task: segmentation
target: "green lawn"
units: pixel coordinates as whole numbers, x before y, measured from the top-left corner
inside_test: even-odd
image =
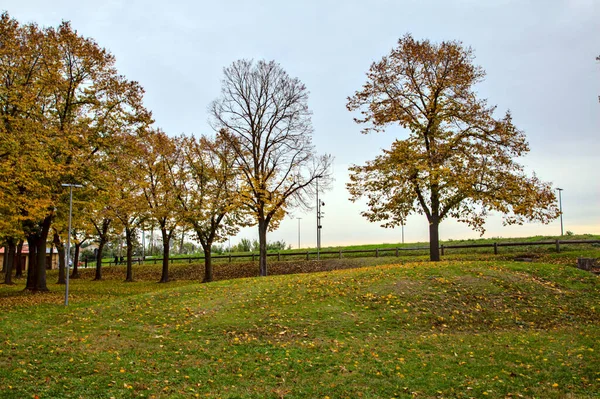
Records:
[[[22,293],[23,283],[12,287],[0,286],[0,398],[133,398],[148,397],[165,398],[509,398],[598,398],[600,394],[600,285],[597,277],[564,264],[559,257],[555,263],[523,263],[500,260],[425,262],[370,266],[317,273],[225,280],[203,285],[188,279],[191,266],[173,266],[177,281],[159,285],[150,269],[137,267],[136,283],[123,283],[122,267],[105,270],[106,281],[71,280],[71,306],[62,306],[64,286],[49,284],[52,293],[33,295]]]

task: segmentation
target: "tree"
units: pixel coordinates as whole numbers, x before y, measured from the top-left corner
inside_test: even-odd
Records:
[[[407,35],[400,39],[396,48],[379,62],[373,63],[367,75],[367,83],[349,99],[347,106],[350,111],[361,110],[362,117],[354,120],[366,126],[362,133],[377,132],[395,123],[409,131],[407,139],[394,141],[390,149],[365,165],[351,167],[351,182],[347,185],[353,201],[366,196],[369,210],[362,213],[369,221],[384,222],[383,227],[397,226],[405,222],[407,216],[414,212],[425,214],[429,223],[430,249],[430,260],[439,261],[439,223],[452,216],[483,234],[485,217],[493,210],[505,214],[504,224],[520,224],[527,220],[535,220],[546,223],[558,216],[555,197],[550,185],[539,180],[535,175],[527,177],[522,167],[513,159],[528,153],[529,147],[523,133],[514,126],[509,111],[500,119],[493,118],[495,107],[488,106],[485,100],[478,99],[473,86],[482,80],[485,74],[481,67],[474,65],[472,50],[455,41],[432,44],[428,40],[418,41]]]
[[[140,160],[140,167],[143,171],[145,180],[143,187],[143,191],[148,207],[149,217],[157,222],[162,235],[163,249],[162,274],[159,282],[164,283],[169,282],[169,264],[170,244],[175,232],[181,221],[181,215],[177,206],[178,186],[173,184],[170,166],[175,165],[178,151],[174,140],[161,131],[151,130],[144,138],[145,142]]]
[[[234,167],[235,161],[235,155],[232,148],[221,138],[211,138],[203,136],[198,139],[191,137],[183,137],[177,142],[182,152],[177,165],[170,166],[173,185],[177,186],[178,200],[180,210],[186,223],[193,228],[204,252],[205,269],[204,282],[209,282],[213,280],[211,251],[215,242],[224,241],[228,236],[235,235],[241,226],[246,224],[245,216],[241,209],[238,193],[238,181],[239,171]]]
[[[236,165],[241,172],[245,187],[240,192],[242,201],[251,212],[258,225],[260,248],[260,276],[267,276],[267,230],[276,229],[280,220],[284,217],[288,209],[298,206],[309,208],[308,201],[314,193],[314,181],[321,176],[324,184],[330,179],[329,170],[332,159],[330,155],[316,156],[312,142],[311,113],[307,104],[308,90],[297,78],[292,78],[275,62],[240,60],[225,68],[220,97],[212,103],[210,108],[213,120],[213,127],[218,131],[222,140],[227,141],[236,155]]]
[[[9,183],[0,186],[0,198],[8,200],[10,217],[20,221],[30,249],[30,259],[26,289],[34,291],[47,291],[45,262],[48,233],[55,216],[62,217],[56,210],[66,197],[62,183],[87,183],[95,160],[117,132],[128,131],[149,122],[150,115],[142,105],[143,89],[135,82],[128,81],[114,69],[114,57],[91,39],[82,37],[65,21],[57,28],[40,29],[34,24],[21,26],[4,12],[0,18],[0,139],[0,179]]]
[[[139,229],[147,218],[148,206],[144,196],[144,173],[141,160],[141,145],[139,137],[130,135],[123,136],[120,146],[111,149],[109,160],[114,189],[108,207],[111,217],[118,222],[125,232],[126,246],[126,282],[133,282],[132,261],[134,239]]]

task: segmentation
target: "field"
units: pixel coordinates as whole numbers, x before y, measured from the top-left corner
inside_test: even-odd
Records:
[[[105,281],[91,282],[91,270],[82,270],[84,278],[71,281],[70,307],[62,306],[64,286],[49,284],[52,293],[33,295],[22,293],[22,280],[15,287],[0,286],[0,398],[12,398],[348,398],[597,398],[600,394],[600,327],[599,318],[600,286],[597,276],[574,268],[575,251],[546,256],[531,263],[489,258],[444,261],[439,263],[400,261],[392,257],[341,261],[273,263],[271,270],[280,274],[332,269],[324,272],[226,279],[253,275],[257,266],[251,263],[215,265],[218,282],[199,284],[201,264],[173,264],[174,283],[156,284],[158,266],[135,266],[135,283],[123,283],[123,267],[104,268]],[[599,256],[597,247],[585,253]],[[56,274],[49,274],[49,282],[55,282]]]

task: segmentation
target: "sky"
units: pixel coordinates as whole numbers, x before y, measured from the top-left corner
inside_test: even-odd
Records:
[[[309,105],[313,113],[314,143],[318,152],[335,156],[333,189],[320,195],[325,202],[321,246],[401,242],[401,228],[386,229],[367,221],[359,213],[366,209],[364,202],[350,203],[346,187],[349,166],[371,160],[396,139],[406,138],[408,132],[393,126],[383,133],[363,135],[346,106],[347,99],[363,86],[370,64],[388,54],[406,32],[415,38],[434,41],[459,40],[474,50],[475,62],[487,72],[486,79],[475,88],[479,96],[498,106],[498,117],[510,109],[516,126],[525,132],[532,151],[519,160],[530,174],[534,172],[543,180],[563,189],[562,200],[564,232],[600,234],[600,72],[600,63],[595,58],[600,55],[600,0],[315,0],[293,1],[274,0],[170,1],[115,0],[95,1],[4,0],[0,7],[22,23],[34,22],[41,26],[56,26],[65,19],[83,36],[92,38],[116,57],[119,72],[146,88],[145,105],[153,114],[156,126],[171,135],[212,133],[208,120],[208,104],[219,96],[223,69],[238,59],[276,60],[290,76],[299,78],[310,90]],[[316,213],[294,211],[268,237],[269,241],[282,240],[295,247],[316,247]],[[503,226],[500,214],[489,217],[484,237],[517,237],[560,234],[560,220],[548,224],[528,223],[522,226]],[[424,215],[409,216],[404,231],[406,242],[428,241],[428,224]],[[439,226],[442,240],[480,237],[466,226],[448,219]],[[231,239],[232,246],[242,238],[258,239],[257,227],[247,228]]]

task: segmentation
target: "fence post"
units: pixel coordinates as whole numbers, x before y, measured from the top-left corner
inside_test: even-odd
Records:
[[[254,263],[255,259],[255,255],[256,254],[252,253],[252,260]]]
[[[277,260],[280,261],[280,252],[278,252],[277,255]]]
[[[190,265],[192,258],[191,257],[189,259],[188,257],[188,262]]]
[[[395,249],[395,256],[398,257],[399,255],[399,249],[397,246]]]
[[[229,254],[229,258],[228,259],[229,263],[231,263],[231,251]]]
[[[444,246],[442,243],[441,248],[441,255],[444,256],[445,251],[444,250]]]
[[[556,252],[559,253],[560,251],[560,240],[557,239],[556,242]]]
[[[494,243],[494,254],[497,255],[498,253],[497,243],[495,241]]]
[[[307,251],[306,254],[306,259],[308,262],[309,258],[309,251]]]
[[[376,254],[376,258],[380,257],[379,256],[379,250],[380,249],[376,248],[375,253]]]
[[[339,259],[342,259],[342,250],[339,250]]]

